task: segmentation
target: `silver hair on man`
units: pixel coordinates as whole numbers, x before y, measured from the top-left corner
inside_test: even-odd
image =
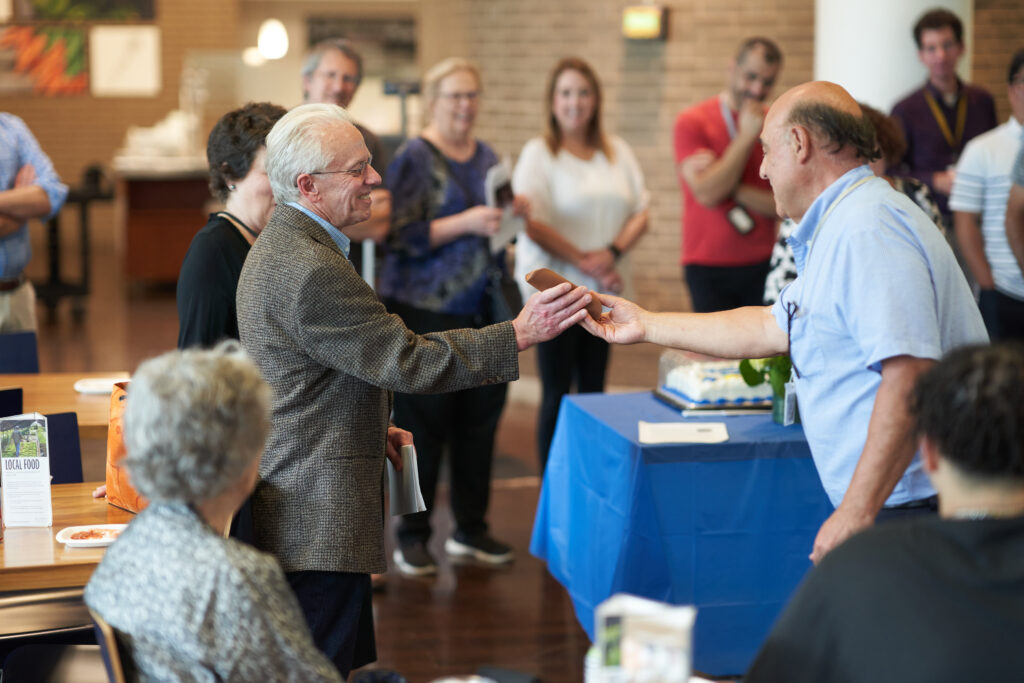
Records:
[[[275,124],[266,138],[266,168],[275,200],[280,204],[298,201],[301,196],[297,186],[298,175],[326,169],[333,159],[334,153],[323,146],[323,135],[326,125],[340,121],[352,124],[352,117],[342,108],[333,104],[310,103],[298,106],[290,111]]]
[[[136,371],[129,385],[124,418],[124,436],[127,453],[124,462],[133,486],[150,501],[177,501],[196,503],[215,497],[237,481],[253,460],[261,454],[270,427],[270,388],[237,342],[227,341],[210,350],[173,351],[143,362]]]
[[[361,54],[357,51],[349,41],[343,38],[328,38],[317,43],[312,47],[303,64],[300,75],[304,78],[310,78],[319,66],[325,53],[331,50],[337,50],[357,66],[358,81],[361,82],[363,74],[363,63]]]

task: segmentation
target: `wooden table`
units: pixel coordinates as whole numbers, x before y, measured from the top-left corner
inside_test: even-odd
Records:
[[[24,412],[38,412],[43,414],[75,412],[78,418],[80,438],[106,440],[109,421],[110,395],[80,394],[73,389],[75,381],[84,378],[128,377],[129,373],[122,371],[89,373],[78,372],[64,373],[13,374],[0,375],[0,388],[22,387]]]
[[[0,592],[42,590],[85,586],[104,553],[105,548],[67,548],[55,540],[56,534],[65,527],[92,524],[127,523],[134,517],[133,513],[109,505],[105,499],[92,499],[91,491],[102,482],[52,485],[53,526],[48,528],[4,528],[4,537],[0,544]]]

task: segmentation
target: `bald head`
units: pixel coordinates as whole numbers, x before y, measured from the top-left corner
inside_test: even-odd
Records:
[[[821,150],[833,157],[835,162],[858,165],[879,159],[880,155],[873,125],[850,94],[839,85],[825,81],[817,81],[796,86],[782,95],[771,109],[778,109],[778,119],[786,126],[800,126],[808,130]]]
[[[815,81],[801,84],[790,89],[779,98],[777,104],[789,107],[796,103],[815,103],[827,106],[858,117],[862,113],[858,104],[846,90],[837,84],[826,81]]]
[[[787,91],[772,105],[766,117],[761,139],[765,154],[761,170],[761,176],[770,180],[780,215],[798,220],[817,195],[846,172],[879,157],[873,126],[854,99],[840,86],[827,82],[809,82]]]

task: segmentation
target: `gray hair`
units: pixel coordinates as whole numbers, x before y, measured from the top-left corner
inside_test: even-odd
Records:
[[[237,481],[262,451],[270,426],[270,388],[237,342],[227,340],[211,350],[194,349],[169,352],[141,363],[129,385],[124,416],[125,466],[137,491],[151,501],[174,501],[197,503],[215,497]]]
[[[298,201],[301,196],[297,186],[298,175],[326,168],[334,158],[334,151],[325,148],[323,138],[329,124],[340,122],[353,123],[352,118],[343,108],[333,104],[311,103],[298,106],[290,111],[275,124],[266,138],[266,169],[274,196],[278,204]]]
[[[456,57],[451,57],[440,62],[427,71],[423,78],[422,91],[425,102],[424,110],[427,116],[439,96],[441,82],[450,75],[459,71],[466,71],[472,74],[477,84],[478,89],[483,89],[482,80],[479,70],[475,64],[467,59]]]
[[[350,41],[342,38],[330,38],[318,42],[312,47],[303,64],[301,72],[303,79],[311,77],[318,67],[324,55],[331,50],[337,50],[357,65],[357,82],[361,82],[363,75],[363,62],[361,54],[353,47]]]
[[[791,109],[787,123],[801,126],[809,130],[828,146],[823,148],[828,154],[835,155],[847,148],[853,151],[856,157],[867,163],[881,158],[874,127],[870,119],[864,115],[857,116],[821,102],[797,102]]]

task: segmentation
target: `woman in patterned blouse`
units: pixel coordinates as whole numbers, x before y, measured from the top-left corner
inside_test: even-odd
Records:
[[[391,228],[378,289],[389,311],[400,316],[413,333],[422,334],[462,328],[477,328],[495,322],[488,287],[502,262],[491,254],[488,238],[499,229],[503,209],[486,206],[485,181],[489,169],[499,162],[494,150],[473,135],[482,88],[478,69],[465,59],[450,58],[434,66],[424,77],[423,91],[429,120],[420,136],[407,140],[387,169],[386,182],[392,196]],[[439,395],[394,394],[394,424],[415,434],[419,478],[428,511],[404,516],[397,530],[398,544],[393,556],[400,571],[408,575],[429,575],[437,573],[436,560],[426,548],[431,532],[429,517],[435,496],[443,452],[449,450],[452,508],[456,523],[454,535],[446,541],[445,550],[450,555],[470,557],[489,564],[503,564],[513,560],[511,548],[490,536],[486,519],[495,433],[505,400],[507,384],[498,384]],[[516,210],[525,214],[525,200],[514,198]]]
[[[150,501],[106,553],[85,590],[85,603],[113,627],[138,681],[341,681],[340,674],[315,647],[298,605],[275,558],[223,535],[231,518],[254,487],[263,446],[269,427],[270,389],[236,342],[225,342],[212,350],[173,351],[141,364],[130,385],[124,419],[125,465],[137,490]]]

